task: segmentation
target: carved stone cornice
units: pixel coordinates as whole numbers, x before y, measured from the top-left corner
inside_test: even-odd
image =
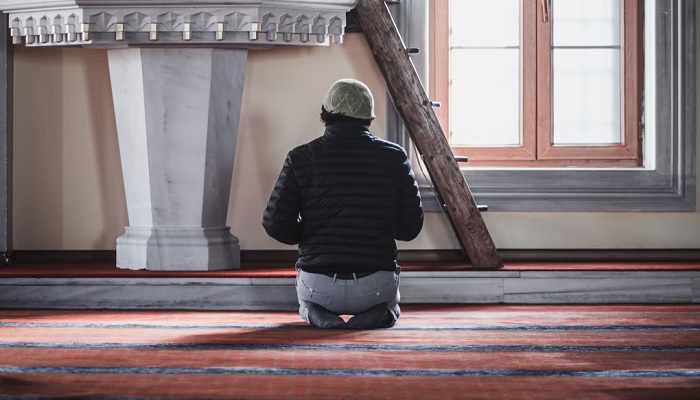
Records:
[[[113,47],[153,45],[229,45],[244,46],[267,45],[326,45],[331,41],[341,43],[346,21],[345,13],[353,8],[357,0],[332,1],[294,0],[261,0],[255,1],[233,0],[186,1],[182,0],[159,1],[147,0],[71,0],[35,1],[0,0],[0,9],[9,14],[9,27],[13,43],[34,46],[78,45],[82,46]]]

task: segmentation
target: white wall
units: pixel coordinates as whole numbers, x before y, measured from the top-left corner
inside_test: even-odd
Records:
[[[14,241],[16,250],[112,249],[127,220],[110,88],[106,52],[101,50],[15,47]],[[374,134],[384,137],[386,99],[383,79],[361,34],[348,34],[343,45],[324,48],[279,48],[251,51],[249,56],[228,219],[244,250],[289,249],[266,236],[260,225],[261,214],[288,149],[321,135],[323,127],[318,118],[322,98],[330,84],[341,77],[353,77],[366,82],[374,92],[378,119],[373,126]],[[498,248],[700,248],[700,213],[488,213],[482,214]],[[438,213],[428,213],[424,230],[416,240],[400,247],[416,249],[451,249],[459,246],[444,216]]]

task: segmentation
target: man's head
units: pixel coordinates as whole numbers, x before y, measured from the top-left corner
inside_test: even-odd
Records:
[[[374,100],[371,92],[365,84],[357,80],[351,79],[342,79],[335,82],[331,87],[327,93],[322,108],[321,120],[327,125],[340,120],[354,119],[359,120],[368,126],[375,117],[374,110]]]

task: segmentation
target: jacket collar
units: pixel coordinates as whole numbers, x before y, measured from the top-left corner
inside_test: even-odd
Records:
[[[324,136],[349,135],[371,135],[371,133],[367,127],[361,123],[353,121],[342,121],[326,127],[324,134]]]

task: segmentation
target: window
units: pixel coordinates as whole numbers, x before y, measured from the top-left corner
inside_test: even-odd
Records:
[[[462,171],[478,203],[488,205],[490,211],[636,211],[665,212],[694,211],[696,207],[697,147],[696,143],[697,105],[697,4],[696,0],[639,0],[644,6],[644,109],[643,114],[645,137],[643,166],[594,168],[582,167],[524,168],[520,166],[471,167],[479,162],[472,161],[462,165]],[[430,50],[411,55],[422,82],[430,83],[432,54],[439,50],[431,41],[428,17],[437,0],[403,0],[398,3],[388,3],[406,46]],[[410,150],[411,144],[400,118],[389,102],[387,113],[387,136]],[[427,180],[419,175],[425,210],[440,211],[440,207]],[[435,108],[439,115],[445,111],[446,107]]]
[[[642,36],[644,24],[642,0],[433,0],[432,5],[432,97],[446,105],[438,111],[441,122],[456,155],[468,155],[471,165],[527,166],[637,167],[642,165],[642,101],[643,65]]]

